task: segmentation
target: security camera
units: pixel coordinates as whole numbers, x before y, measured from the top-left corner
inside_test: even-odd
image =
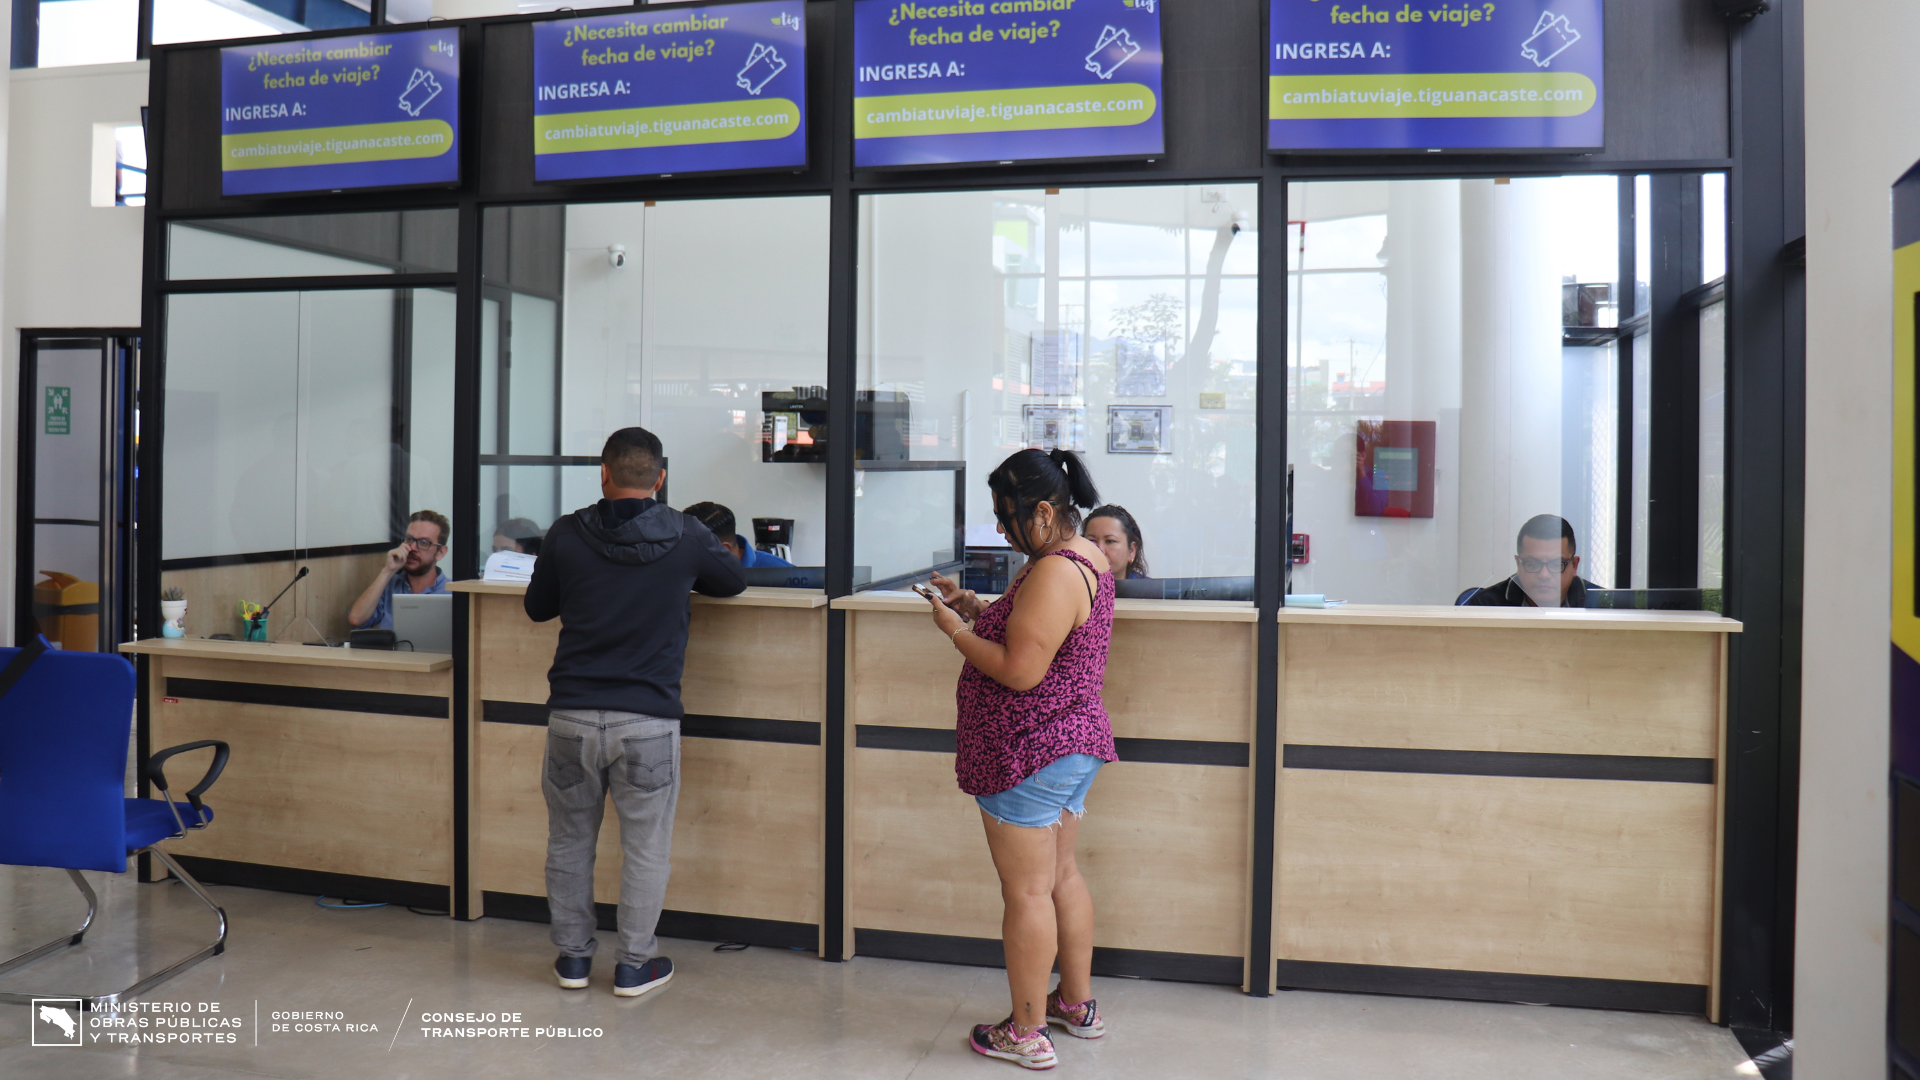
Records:
[[[627,257],[625,245],[615,244],[608,247],[607,254],[608,263],[612,268],[619,269],[625,266]]]
[[[1232,227],[1235,234],[1250,229],[1251,216],[1244,211],[1236,210],[1232,216]]]

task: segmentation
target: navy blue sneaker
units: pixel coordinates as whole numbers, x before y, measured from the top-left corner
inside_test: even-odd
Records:
[[[656,956],[640,965],[617,964],[615,972],[615,983],[614,992],[615,996],[634,997],[665,984],[673,976],[673,963],[668,957]]]
[[[574,957],[562,955],[555,960],[554,970],[559,986],[568,989],[579,989],[588,987],[592,961],[592,957]]]

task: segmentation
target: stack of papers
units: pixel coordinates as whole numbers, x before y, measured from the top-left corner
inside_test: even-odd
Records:
[[[529,582],[537,559],[533,555],[509,551],[496,551],[488,558],[483,574],[483,581],[525,584]]]

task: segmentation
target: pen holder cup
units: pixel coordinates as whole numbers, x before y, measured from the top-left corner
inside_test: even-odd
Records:
[[[265,614],[248,617],[245,621],[245,640],[251,642],[268,642],[267,618]]]

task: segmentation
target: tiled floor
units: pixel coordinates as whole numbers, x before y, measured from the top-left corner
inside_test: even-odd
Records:
[[[30,1046],[27,1008],[0,1005],[0,1077],[229,1080],[245,1077],[513,1078],[544,1077],[885,1078],[1012,1077],[1014,1066],[979,1058],[963,1046],[968,1024],[999,1019],[1007,1010],[1001,971],[870,959],[832,965],[800,953],[763,949],[718,954],[706,943],[667,941],[678,970],[673,984],[639,999],[612,998],[605,950],[590,992],[561,992],[549,980],[552,951],[542,925],[490,919],[464,925],[395,908],[345,912],[322,911],[310,897],[214,886],[232,921],[229,950],[148,996],[241,1021],[232,1044],[109,1046],[104,1039],[73,1050]],[[1347,1080],[1358,1077],[1487,1078],[1727,1078],[1759,1075],[1730,1034],[1697,1018],[1295,991],[1261,1001],[1224,987],[1101,978],[1095,984],[1111,1033],[1097,1044],[1059,1037],[1060,1075],[1114,1078],[1230,1077]],[[91,875],[104,900],[100,919],[83,948],[0,977],[0,989],[99,992],[131,981],[132,963],[123,956],[135,916],[150,928],[142,950],[156,961],[211,933],[211,916],[179,884],[136,886],[127,876]],[[49,939],[78,919],[81,903],[61,873],[0,867],[0,956]],[[569,1029],[573,1037],[433,1039],[423,1032],[423,1016],[444,1012],[519,1013],[516,1029]],[[320,1011],[377,1031],[311,1033],[273,1032],[274,1012]]]

